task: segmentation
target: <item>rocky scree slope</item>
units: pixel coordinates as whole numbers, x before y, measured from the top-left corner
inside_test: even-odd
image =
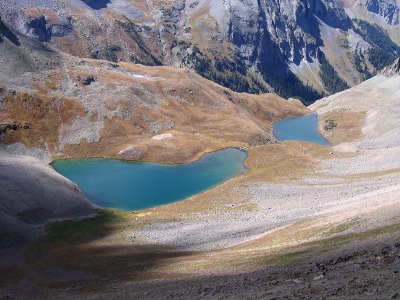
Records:
[[[17,89],[23,89],[27,92],[33,92],[24,84],[24,75],[31,73],[39,73],[45,70],[51,70],[57,66],[60,56],[54,51],[42,44],[10,30],[5,24],[0,22],[0,144],[0,249],[5,249],[23,244],[30,240],[36,227],[51,219],[57,218],[85,216],[94,213],[97,209],[85,199],[77,186],[61,176],[48,166],[49,156],[48,152],[27,148],[24,144],[18,143],[11,145],[7,145],[6,137],[9,132],[26,131],[37,125],[19,115],[11,119],[5,116],[5,111],[9,108],[5,101],[9,97],[14,97],[17,93]],[[7,87],[4,83],[15,81],[16,86],[11,84]],[[26,133],[32,140],[36,137]],[[40,113],[37,118],[42,118],[44,113]],[[27,105],[25,110],[31,110]]]
[[[188,1],[138,1],[124,0],[103,1],[98,5],[93,1],[67,0],[25,1],[0,0],[1,15],[6,23],[28,36],[71,54],[83,57],[101,58],[113,61],[130,61],[150,65],[166,65],[187,67],[207,78],[235,90],[255,93],[273,91],[285,97],[301,97],[307,104],[319,98],[325,93],[334,93],[359,83],[370,76],[376,71],[391,63],[399,52],[399,1],[347,1],[343,0],[291,1],[243,1],[239,0],[217,1],[194,0]]]
[[[393,64],[387,67],[380,72],[381,75],[386,76],[396,76],[400,75],[400,58],[398,58]]]
[[[361,136],[352,140],[342,141],[333,148],[342,153],[357,153],[357,156],[345,159],[358,166],[355,170],[361,173],[376,172],[380,171],[387,172],[391,170],[395,172],[400,166],[398,158],[400,154],[400,130],[399,126],[400,122],[400,94],[399,90],[400,84],[400,59],[397,59],[392,65],[386,68],[378,75],[353,88],[320,100],[309,107],[321,115],[322,120],[333,120],[340,114],[346,114],[346,119],[342,120],[341,128],[330,128],[326,126],[327,122],[321,122],[320,129],[333,139],[339,139],[348,134],[351,129],[348,125],[359,119],[361,128]],[[332,172],[346,173],[346,168],[334,160],[328,165]]]
[[[98,209],[85,199],[78,186],[60,175],[51,168],[47,163],[46,156],[36,150],[35,153],[42,154],[38,157],[32,156],[33,151],[20,144],[16,144],[12,146],[8,146],[1,145],[0,154],[0,250],[21,245],[31,240],[35,228],[51,219],[62,218],[69,218],[85,216],[95,213]]]

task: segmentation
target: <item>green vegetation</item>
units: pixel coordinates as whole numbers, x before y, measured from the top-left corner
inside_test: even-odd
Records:
[[[277,235],[274,239],[264,241],[260,240],[260,244],[247,246],[245,245],[237,249],[233,248],[231,253],[226,254],[223,257],[219,256],[213,260],[198,261],[198,263],[187,265],[188,268],[197,270],[202,269],[208,269],[229,268],[247,267],[251,266],[256,267],[272,265],[285,265],[309,259],[334,250],[353,242],[362,241],[369,239],[374,239],[385,234],[395,234],[400,232],[400,224],[391,225],[373,230],[354,233],[347,233],[345,232],[361,224],[361,220],[354,219],[344,223],[334,226],[330,225],[321,227],[319,226],[297,230],[289,233],[284,230]],[[308,221],[301,221],[288,227],[301,228]],[[318,240],[312,240],[316,237],[320,237]]]
[[[387,32],[377,25],[369,23],[365,21],[357,19],[353,19],[353,27],[354,31],[360,35],[369,43],[373,46],[369,52],[369,60],[374,67],[378,70],[380,70],[389,65],[393,63],[393,62],[400,53],[400,47],[396,43],[392,41]]]
[[[207,78],[208,76],[212,71],[212,63],[210,59],[200,51],[200,50],[196,45],[192,47],[192,51],[183,59],[182,64],[182,65],[191,67],[198,73],[203,76]]]
[[[178,45],[184,52],[191,48],[191,52],[186,55],[182,61],[181,66],[185,66],[193,68],[198,74],[206,78],[231,89],[237,92],[250,92],[255,94],[268,92],[264,84],[259,81],[259,80],[247,77],[247,69],[243,62],[237,56],[232,60],[225,57],[214,57],[212,60],[206,55],[195,45],[193,46],[184,41],[179,41]]]
[[[258,267],[262,265],[280,264],[284,265],[310,258],[331,251],[349,243],[363,240],[372,239],[385,234],[395,234],[400,232],[400,224],[391,225],[376,229],[363,232],[356,233],[340,234],[347,230],[351,229],[360,224],[360,220],[353,220],[348,222],[341,224],[331,228],[327,231],[323,232],[323,238],[315,241],[306,241],[294,246],[291,245],[280,247],[277,252],[268,253],[267,255],[261,253],[258,257],[254,254],[253,258],[253,265]],[[236,258],[237,266],[240,266],[240,259]],[[245,253],[248,255],[249,251]],[[221,263],[225,263],[222,260]]]
[[[337,127],[337,123],[333,122],[335,121],[331,119],[329,119],[325,121],[326,125],[325,124],[324,128],[326,131],[331,130],[336,127]]]
[[[107,235],[110,231],[113,225],[124,220],[122,216],[113,210],[104,210],[99,211],[97,215],[93,217],[76,221],[61,221],[48,224],[46,228],[47,234],[44,238],[39,241],[38,246],[41,248],[51,245],[58,244],[78,244],[101,238]]]
[[[93,217],[77,220],[61,221],[50,223],[46,225],[46,235],[39,240],[27,253],[27,263],[37,269],[48,268],[49,266],[54,267],[78,269],[86,269],[82,262],[87,262],[90,257],[85,257],[85,251],[79,246],[84,244],[104,238],[113,233],[124,220],[123,214],[113,210],[103,209],[98,212],[98,214]],[[96,266],[96,262],[91,261],[91,265]]]
[[[153,55],[151,51],[144,42],[138,32],[140,29],[139,27],[128,19],[127,18],[127,22],[115,21],[118,26],[124,29],[127,34],[137,45],[141,53],[141,54],[145,56],[140,59],[135,55],[131,55],[130,60],[133,62],[151,66],[160,66],[164,64],[157,58]]]
[[[93,75],[89,75],[82,79],[82,83],[85,85],[89,85],[94,82],[96,81]],[[79,75],[78,78],[79,80]]]
[[[4,266],[0,267],[0,288],[3,288],[9,286],[9,285],[18,283],[23,277],[23,274],[18,265],[14,264],[6,266]],[[3,299],[7,299],[6,296],[5,298],[1,298]]]
[[[320,62],[320,70],[319,75],[321,78],[323,82],[325,88],[328,93],[333,94],[344,90],[348,88],[348,86],[346,82],[342,79],[339,76],[333,67],[326,58],[323,52],[319,52],[318,58]]]
[[[183,59],[181,65],[192,68],[200,75],[232,90],[238,92],[247,92],[255,94],[268,93],[269,91],[265,83],[257,77],[249,75],[246,67],[243,61],[239,57],[235,56],[234,59],[220,56],[212,50],[213,58],[211,59],[200,50],[196,45],[192,45],[182,40],[181,40],[174,46],[180,46],[179,54],[185,51],[189,52]],[[191,48],[191,52],[187,50]]]
[[[341,35],[337,40],[338,45],[342,48],[348,50],[350,49],[350,45],[348,40],[347,35],[343,37]]]
[[[335,234],[338,234],[350,229],[351,229],[360,224],[361,224],[361,221],[357,219],[355,219],[348,222],[338,225],[334,227],[331,227],[327,230],[323,232],[323,237],[329,237]]]
[[[382,49],[378,48],[371,48],[368,54],[369,54],[368,58],[371,63],[377,70],[381,70],[387,66],[392,64],[395,61],[396,57],[395,55]]]
[[[109,45],[104,48],[102,52],[102,57],[107,60],[114,62],[117,62],[118,60],[117,53],[121,51],[122,50],[120,46],[116,45]]]
[[[354,53],[352,60],[355,66],[357,71],[363,75],[363,79],[366,80],[372,77],[373,76],[369,71],[367,66],[365,62],[365,58],[361,51],[358,53]]]
[[[227,71],[240,73],[242,75],[246,75],[247,72],[246,67],[242,60],[239,60],[241,59],[237,57],[236,56],[235,61],[228,60],[228,59],[224,57],[220,58],[219,57],[215,57],[215,66],[218,71],[223,72]]]
[[[358,19],[353,19],[353,27],[354,31],[360,35],[369,43],[380,48],[389,52],[399,52],[399,46],[393,42],[387,33],[382,28],[377,25],[368,23],[368,22]]]
[[[322,98],[324,95],[316,91],[312,86],[307,84],[303,84],[293,73],[289,73],[285,79],[278,79],[272,75],[263,73],[264,80],[270,84],[276,93],[282,97],[286,98],[290,98],[290,97],[298,99],[305,105],[309,105],[313,103],[318,99]]]
[[[160,9],[162,13],[162,17],[165,22],[169,22],[172,19],[179,16],[179,10],[175,7],[168,8],[162,7],[160,7]]]
[[[117,62],[118,60],[118,58],[117,53],[121,51],[122,50],[120,46],[116,45],[108,45],[103,49],[99,51],[92,51],[90,54],[90,58],[95,59],[103,59],[108,60],[113,62]]]
[[[361,65],[362,60],[360,56],[356,53],[354,53],[353,60],[354,63],[356,67],[356,70],[361,73],[365,72],[364,71],[364,70]]]

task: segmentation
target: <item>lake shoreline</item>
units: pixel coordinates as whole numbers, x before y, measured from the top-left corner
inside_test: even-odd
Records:
[[[244,152],[248,153],[248,147],[226,146],[224,147],[218,148],[208,151],[209,150],[202,151],[197,154],[192,158],[188,160],[184,160],[180,162],[162,162],[154,160],[143,160],[127,159],[119,157],[115,157],[111,155],[97,156],[80,156],[66,157],[50,156],[49,159],[50,159],[49,166],[54,162],[67,160],[92,159],[108,159],[113,160],[130,162],[139,163],[150,163],[166,165],[179,165],[197,161],[201,159],[205,155],[216,152],[226,149],[237,149]]]
[[[92,203],[101,207],[118,209],[124,211],[136,211],[183,200],[210,189],[226,181],[247,171],[245,163],[249,153],[243,149],[233,148],[226,148],[220,150],[204,154],[198,161],[182,164],[167,164],[151,163],[110,159],[81,159],[61,160],[51,163],[52,168],[62,175],[68,178],[77,184]]]
[[[311,142],[320,144],[327,147],[332,147],[333,145],[323,133],[319,130],[320,116],[315,112],[299,117],[292,117],[288,118],[272,123],[273,130],[273,134],[276,139],[282,142],[288,140],[299,140]],[[309,119],[315,116],[317,117],[315,124],[314,123],[310,124]],[[295,134],[290,132],[295,130],[292,130],[289,126],[289,124],[294,124],[290,126],[295,126],[296,131]],[[314,136],[309,134],[314,131],[317,134]],[[304,134],[307,133],[307,135]]]

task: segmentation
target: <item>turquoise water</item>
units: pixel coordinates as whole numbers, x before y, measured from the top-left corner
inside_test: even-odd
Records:
[[[298,140],[311,142],[316,143],[327,146],[331,146],[328,140],[323,137],[318,130],[318,114],[309,114],[302,117],[288,118],[277,122],[273,124],[273,133],[276,138],[281,141],[290,140]]]
[[[107,159],[80,159],[57,161],[52,163],[52,167],[58,172],[79,185],[86,197],[95,204],[101,207],[115,208],[126,211],[130,211],[148,208],[181,200],[210,188],[234,176],[246,171],[244,164],[248,152],[233,148],[229,148],[204,155],[200,160],[191,163],[176,165],[169,165],[150,163],[138,163]]]

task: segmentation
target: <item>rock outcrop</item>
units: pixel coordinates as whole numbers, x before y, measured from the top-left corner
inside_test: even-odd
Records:
[[[241,54],[246,60],[252,64],[257,61],[261,62],[266,57],[271,56],[271,62],[265,61],[262,67],[267,68],[271,66],[272,58],[276,54],[283,59],[285,63],[292,63],[299,64],[302,59],[309,61],[316,59],[317,53],[317,48],[322,45],[319,29],[319,20],[333,27],[348,30],[351,26],[351,21],[342,8],[333,2],[329,3],[321,0],[315,1],[304,1],[294,2],[290,1],[266,2],[255,1],[235,1],[225,2],[229,16],[228,26],[226,28],[226,35],[229,41],[233,42],[238,47]],[[270,51],[274,45],[279,49],[279,53],[271,53]],[[261,47],[260,43],[264,43],[266,47]]]
[[[13,122],[11,123],[0,123],[0,135],[7,132],[7,130],[16,130],[25,129],[29,129],[30,125],[28,124],[24,124]]]
[[[377,0],[363,0],[359,2],[361,3],[359,4],[364,5],[369,12],[377,15],[382,17],[387,23],[388,24],[394,26],[399,24],[399,14],[400,10],[397,3],[396,4],[396,0],[387,0],[383,1]]]
[[[45,17],[41,16],[37,18],[33,18],[26,23],[26,29],[27,27],[26,35],[32,37],[36,38],[38,41],[43,42],[48,42],[51,38],[51,36],[50,32],[47,27],[47,21]]]
[[[2,35],[3,24],[1,19],[1,15],[0,17],[0,43],[3,42],[3,33]]]
[[[393,76],[400,75],[400,58],[398,58],[393,64],[387,67],[383,70],[382,70],[380,74],[386,76]]]

